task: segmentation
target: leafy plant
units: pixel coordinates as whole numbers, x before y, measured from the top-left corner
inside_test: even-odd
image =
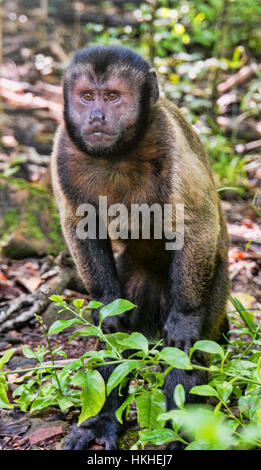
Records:
[[[39,363],[36,367],[20,370],[24,375],[17,380],[20,384],[13,392],[13,404],[7,398],[8,383],[5,376],[15,371],[3,371],[4,366],[14,353],[15,349],[8,350],[0,361],[0,407],[7,408],[19,407],[23,411],[32,411],[55,405],[63,411],[73,406],[81,407],[78,425],[87,419],[96,415],[102,408],[106,399],[117,386],[119,394],[129,383],[128,391],[116,413],[117,418],[121,423],[129,414],[131,404],[135,403],[138,423],[140,428],[138,440],[133,448],[143,447],[148,441],[156,445],[179,441],[188,449],[246,449],[261,446],[261,354],[259,350],[261,340],[260,325],[256,323],[252,313],[245,310],[237,299],[232,299],[235,311],[231,313],[231,320],[237,327],[235,338],[225,347],[221,346],[213,341],[203,340],[196,342],[188,355],[174,347],[163,347],[163,341],[149,342],[145,336],[138,332],[105,334],[102,329],[104,321],[110,316],[122,314],[136,306],[125,299],[118,299],[107,305],[94,301],[85,306],[83,299],[76,299],[71,306],[59,296],[54,295],[49,298],[59,304],[62,310],[70,311],[74,317],[68,320],[58,320],[53,323],[47,332],[41,320],[37,315],[43,329],[43,334],[47,342],[47,348],[42,346],[33,351],[27,346],[22,347],[24,356],[36,359]],[[164,378],[174,368],[189,370],[196,369],[208,371],[210,379],[208,384],[193,387],[189,393],[213,400],[210,404],[186,405],[184,390],[180,383],[172,392],[176,408],[167,412],[163,390]],[[54,362],[54,354],[67,355],[58,348],[51,349],[49,335],[57,334],[74,324],[81,328],[72,334],[71,339],[80,335],[87,336],[96,336],[105,347],[97,351],[88,351],[81,357],[63,366]],[[194,351],[201,351],[211,358],[209,367],[201,366],[193,362]],[[100,308],[98,327],[85,320],[85,310]],[[115,366],[106,384],[99,369],[108,365]],[[52,360],[46,364],[43,359],[49,351]],[[239,339],[243,335],[248,338],[245,342]]]

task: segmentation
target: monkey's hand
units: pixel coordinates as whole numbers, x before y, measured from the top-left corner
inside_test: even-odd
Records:
[[[123,319],[119,318],[115,316],[115,317],[106,318],[103,323],[102,326],[103,333],[110,334],[117,332],[125,332],[126,330],[126,326],[125,328]]]
[[[200,339],[200,319],[199,315],[195,314],[184,315],[180,314],[178,315],[170,315],[167,320],[163,328],[163,335],[165,342],[167,346],[175,347],[182,350],[188,355],[190,349],[194,344],[194,343]]]
[[[89,419],[79,426],[75,425],[72,428],[69,434],[64,441],[63,450],[77,450],[88,449],[91,445],[96,444],[104,446],[105,450],[113,450],[117,449],[116,442],[118,435],[118,424],[114,421],[110,421],[107,416],[97,416],[97,417]]]

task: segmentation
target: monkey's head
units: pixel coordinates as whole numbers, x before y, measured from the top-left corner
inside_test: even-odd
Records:
[[[145,132],[151,108],[158,98],[159,94],[156,74],[150,67],[149,63],[140,56],[128,48],[114,46],[110,47],[98,46],[83,49],[77,52],[65,73],[64,82],[64,114],[67,131],[75,144],[84,152],[96,157],[115,155],[130,149],[137,143]]]

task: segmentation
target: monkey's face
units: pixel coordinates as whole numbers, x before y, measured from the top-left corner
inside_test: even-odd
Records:
[[[71,84],[65,105],[65,118],[68,132],[77,146],[87,153],[93,156],[106,156],[123,152],[125,147],[129,147],[140,131],[141,123],[141,93],[137,86],[128,79],[121,77],[113,76],[107,79],[100,79],[84,74],[77,77]],[[143,103],[142,109],[144,110],[145,103]],[[145,127],[145,117],[143,124]]]

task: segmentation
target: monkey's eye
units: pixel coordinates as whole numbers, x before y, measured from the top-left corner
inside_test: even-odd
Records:
[[[120,97],[119,93],[115,92],[110,92],[106,95],[106,99],[112,102],[114,101],[118,101]]]
[[[91,92],[85,91],[87,92],[83,92],[81,95],[81,98],[85,101],[92,101],[93,99],[93,94]]]

